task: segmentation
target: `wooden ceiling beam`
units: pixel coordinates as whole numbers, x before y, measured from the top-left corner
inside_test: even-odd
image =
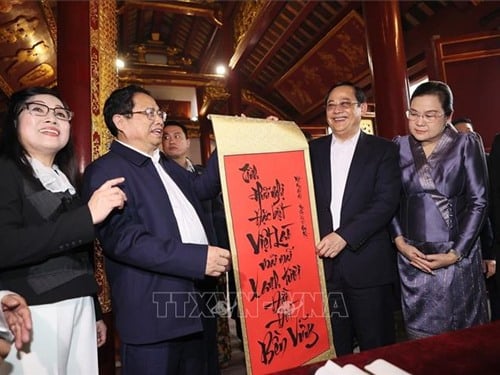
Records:
[[[189,35],[185,44],[184,49],[184,55],[186,55],[192,50],[194,45],[196,42],[196,36],[198,35],[200,28],[200,24],[201,22],[199,18],[195,18],[192,26],[190,29]]]
[[[317,5],[317,1],[311,1],[303,8],[298,16],[290,23],[285,32],[281,34],[278,40],[276,40],[271,49],[267,51],[266,55],[262,58],[250,76],[251,80],[254,80],[267,65],[278,49],[279,51],[294,32],[299,28],[302,23],[309,15],[314,9]]]
[[[293,60],[290,60],[290,68],[294,67],[307,53],[310,50],[325,37],[332,28],[329,26],[325,26],[321,31],[316,37],[316,38],[309,41],[309,45],[307,45],[298,53],[296,53]],[[361,3],[356,1],[350,1],[345,4],[332,19],[332,25],[335,25],[345,18],[350,12],[354,10],[360,14],[361,14]],[[276,83],[281,79],[282,75],[277,76],[273,78],[275,79],[269,81],[266,87],[263,88],[266,95],[270,95],[270,93],[274,92]]]
[[[206,50],[201,59],[199,66],[199,72],[205,72],[210,71],[214,68],[211,65],[214,61],[219,60],[223,63],[228,62],[233,52],[232,43],[225,41],[221,42],[221,39],[227,38],[227,40],[232,40],[233,31],[231,22],[233,14],[237,8],[237,2],[230,1],[224,3],[223,14],[223,26],[220,28],[214,28],[213,32],[211,35],[207,44]],[[230,35],[226,36],[227,32]],[[220,47],[222,43],[222,50]]]
[[[152,18],[151,33],[157,32],[158,33],[160,32],[161,28],[162,18],[163,14],[162,12],[154,11],[153,10]]]
[[[185,2],[174,1],[170,2],[146,1],[148,2],[131,0],[132,1],[126,1],[118,11],[119,13],[124,12],[127,8],[146,9],[172,13],[190,16],[204,17],[209,19],[212,23],[218,27],[221,27],[223,23],[218,10],[209,6],[204,6],[204,5]]]
[[[176,21],[172,21],[170,24],[170,30],[168,34],[168,39],[165,41],[167,46],[174,46],[175,44],[174,42],[177,37],[181,23],[180,21],[174,22]],[[172,20],[175,20],[176,18],[177,17],[173,16]]]
[[[133,40],[140,42],[142,41],[142,33],[144,30],[146,26],[144,20],[145,17],[142,14],[143,10],[138,10],[137,13],[138,22],[136,24],[137,26],[135,30],[134,29],[135,37],[130,38]]]
[[[280,1],[268,1],[258,15],[258,20],[254,21],[245,35],[245,36],[236,47],[234,52],[229,61],[229,67],[233,70],[237,70],[239,64],[249,56],[253,50],[255,46],[272,23],[286,4],[286,2]]]
[[[168,70],[149,64],[134,64],[133,66],[120,69],[118,77],[119,81],[127,84],[156,85],[184,86],[193,87],[204,87],[208,86],[221,87],[225,87],[225,78],[215,74],[192,73],[181,71]]]

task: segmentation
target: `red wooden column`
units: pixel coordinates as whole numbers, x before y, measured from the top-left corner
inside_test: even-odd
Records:
[[[227,84],[230,96],[229,101],[229,115],[241,115],[242,111],[242,107],[241,88],[239,76],[236,72],[231,70],[229,74]]]
[[[86,167],[92,160],[91,140],[91,80],[90,57],[90,1],[57,1],[57,66],[58,88],[61,95],[75,114],[72,124],[72,134],[78,170],[81,175]],[[107,326],[107,343],[99,349],[99,375],[115,375],[115,334],[112,313],[106,311],[102,316]],[[103,272],[102,263],[97,269]],[[96,254],[102,256],[101,252],[97,250]],[[96,274],[98,281],[102,279]],[[99,288],[104,288],[101,284]]]
[[[58,89],[61,95],[75,114],[72,124],[72,134],[78,168],[80,175],[91,160],[91,130],[90,79],[90,40],[89,17],[89,1],[57,1],[57,33],[58,37],[57,50],[57,67]]]
[[[391,0],[389,1],[369,1],[363,2],[363,12],[366,30],[367,47],[371,72],[373,77],[376,108],[376,119],[378,135],[388,138],[392,138],[396,135],[407,133],[407,122],[404,112],[408,109],[409,93],[407,75],[406,60],[403,35],[398,2]]]

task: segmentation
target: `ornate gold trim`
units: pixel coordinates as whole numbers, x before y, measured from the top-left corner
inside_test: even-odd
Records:
[[[51,36],[54,44],[54,48],[57,54],[57,25],[56,20],[53,13],[51,5],[49,0],[41,0],[41,7]]]
[[[233,24],[234,32],[234,43],[235,47],[243,40],[246,34],[253,24],[259,13],[266,4],[266,2],[262,0],[257,0],[253,1],[245,1],[240,3],[240,6],[234,18]]]
[[[276,115],[282,119],[284,119],[287,117],[284,112],[278,109],[269,102],[258,96],[253,92],[249,90],[245,89],[242,92],[242,98],[243,102],[253,105],[259,108],[264,112],[268,113],[270,115]]]
[[[9,98],[13,93],[14,91],[1,75],[0,76],[0,90],[2,90]]]
[[[102,111],[105,100],[113,90],[117,88],[118,84],[115,62],[117,55],[117,33],[116,0],[89,0],[90,62],[91,91],[90,96],[91,108],[92,160],[97,158],[108,151],[112,138],[104,122]],[[99,243],[95,241],[96,279],[100,288],[99,299],[104,313],[111,312],[111,302],[109,286],[104,269],[104,257]]]

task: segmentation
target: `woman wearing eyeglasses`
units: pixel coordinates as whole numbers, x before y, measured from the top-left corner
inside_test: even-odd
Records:
[[[94,225],[104,220],[113,209],[123,207],[126,197],[117,185],[123,182],[123,177],[105,182],[92,196],[87,205],[81,203],[74,184],[76,170],[70,138],[72,113],[53,90],[39,87],[25,89],[13,94],[0,134],[0,286],[24,296],[30,307],[33,323],[31,343],[18,351],[12,350],[0,368],[0,374],[97,374],[97,346],[104,344],[106,337],[106,328],[100,317],[100,309],[95,298],[97,288],[90,259],[91,244],[94,238]]]
[[[432,81],[421,84],[412,95],[407,113],[409,135],[396,138],[395,142],[399,145],[400,165],[402,172],[402,190],[399,213],[392,223],[394,241],[398,250],[398,264],[401,282],[403,314],[408,334],[412,339],[473,326],[487,321],[487,306],[478,235],[485,219],[487,206],[487,177],[485,157],[482,145],[475,133],[459,134],[450,123],[453,110],[453,97],[450,88],[442,82]]]

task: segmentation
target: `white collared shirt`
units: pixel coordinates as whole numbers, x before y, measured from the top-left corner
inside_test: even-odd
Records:
[[[73,195],[77,192],[69,181],[67,177],[59,168],[55,163],[50,167],[46,166],[36,158],[28,157],[27,158],[33,169],[35,177],[41,182],[45,189],[54,193],[61,192],[70,191],[68,192]]]
[[[149,155],[122,142],[118,141],[121,144],[135,151],[152,159],[154,165],[160,177],[171,204],[181,237],[183,243],[202,244],[208,244],[208,240],[204,228],[198,215],[192,204],[186,197],[179,187],[163,168],[159,162],[160,158],[160,153],[159,149],[155,149],[153,156]]]
[[[330,210],[333,222],[333,231],[339,229],[342,210],[342,204],[346,182],[356,146],[360,135],[360,130],[353,137],[345,141],[339,140],[332,133],[332,138],[330,154],[331,176],[331,197]]]

